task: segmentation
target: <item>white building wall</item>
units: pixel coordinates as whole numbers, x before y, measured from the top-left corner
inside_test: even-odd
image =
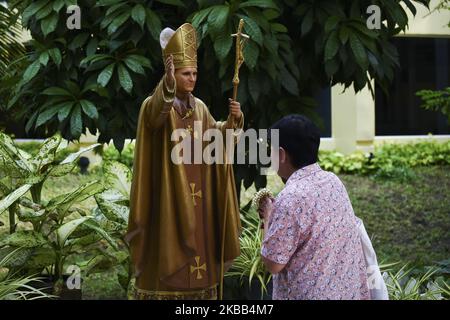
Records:
[[[450,135],[428,136],[389,136],[375,137],[375,103],[367,87],[355,95],[353,88],[349,88],[342,94],[343,86],[337,85],[332,87],[332,97],[331,101],[332,115],[332,138],[323,139],[324,143],[321,143],[321,149],[326,150],[336,150],[346,154],[359,150],[364,151],[371,151],[374,145],[386,142],[410,142],[417,139],[435,139],[438,141],[445,141],[450,140]],[[424,6],[414,1],[417,9],[416,16],[413,16],[409,9],[405,8],[409,19],[407,31],[397,36],[404,37],[443,37],[450,38],[450,29],[448,25],[450,21],[450,12],[447,10],[435,11],[432,13]],[[432,0],[429,8],[434,9],[438,4],[439,0]],[[375,89],[375,83],[371,83]]]

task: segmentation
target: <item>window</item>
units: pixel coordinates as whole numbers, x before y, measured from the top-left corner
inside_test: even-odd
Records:
[[[450,134],[450,128],[446,118],[441,112],[427,111],[420,107],[421,99],[416,96],[416,92],[423,89],[440,90],[449,86],[450,70],[450,39],[442,38],[414,38],[401,37],[392,39],[398,50],[400,66],[394,73],[394,79],[388,91],[390,95],[386,96],[380,87],[376,87],[375,111],[376,123],[376,135],[422,135],[430,133],[435,134]]]
[[[316,110],[319,116],[322,121],[322,127],[320,127],[321,137],[331,137],[331,87],[326,87],[317,94],[315,98],[318,104],[318,106]]]

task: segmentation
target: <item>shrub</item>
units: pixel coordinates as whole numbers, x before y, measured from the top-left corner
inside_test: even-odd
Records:
[[[112,145],[104,149],[103,154],[103,161],[117,161],[122,163],[126,165],[127,167],[132,168],[133,164],[134,152],[134,143],[129,143],[131,144],[126,145],[123,150],[124,151],[120,152]]]
[[[415,177],[410,168],[417,166],[436,165],[450,165],[450,141],[442,143],[434,141],[426,141],[414,143],[402,144],[387,143],[376,147],[373,153],[368,153],[356,152],[349,155],[345,155],[336,151],[320,151],[319,156],[319,162],[322,168],[336,173],[359,174],[365,175],[371,174],[381,178],[392,178],[409,179]],[[103,152],[103,160],[110,161],[112,160],[121,162],[131,168],[133,164],[134,148],[134,143],[129,143],[121,153],[113,146],[108,146]]]
[[[410,168],[423,165],[446,165],[450,164],[450,141],[443,143],[433,142],[423,142],[403,144],[384,144],[380,146],[376,146],[374,152],[366,154],[358,152],[348,155],[344,155],[338,152],[332,151],[321,151],[319,155],[319,162],[323,169],[337,173],[360,174],[373,174],[376,176],[390,178],[396,177],[411,178],[412,174]]]
[[[225,275],[225,277],[239,276],[242,285],[245,279],[248,280],[250,287],[253,279],[257,279],[260,285],[261,291],[261,298],[267,291],[267,286],[271,278],[270,274],[265,267],[260,254],[263,236],[263,232],[260,226],[260,218],[255,210],[251,210],[248,212],[242,212],[241,217],[242,225],[243,229],[240,238],[240,244],[241,252],[240,256],[236,258],[230,270]]]
[[[389,300],[444,300],[449,298],[449,282],[441,276],[437,277],[441,272],[441,269],[437,267],[429,267],[424,271],[420,271],[409,267],[407,263],[396,272],[386,271],[383,274],[389,294]]]

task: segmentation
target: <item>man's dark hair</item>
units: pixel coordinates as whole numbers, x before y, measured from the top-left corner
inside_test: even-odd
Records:
[[[293,114],[284,117],[273,124],[270,130],[275,129],[279,129],[279,146],[283,148],[289,155],[294,167],[299,168],[315,163],[318,159],[318,151],[320,143],[320,133],[318,127],[308,118],[302,115]]]

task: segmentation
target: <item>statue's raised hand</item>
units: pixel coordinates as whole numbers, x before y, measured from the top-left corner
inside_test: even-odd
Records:
[[[173,55],[169,55],[166,59],[165,63],[165,67],[167,83],[170,88],[173,88],[175,83],[175,69],[173,61]]]

